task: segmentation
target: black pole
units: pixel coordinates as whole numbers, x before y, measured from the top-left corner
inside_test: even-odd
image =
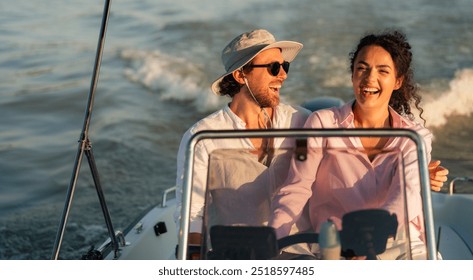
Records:
[[[118,255],[119,249],[118,242],[114,231],[111,219],[102,189],[99,177],[99,174],[97,169],[92,151],[92,146],[88,140],[88,146],[85,152],[86,156],[87,156],[90,169],[95,185],[102,211],[110,238],[111,240],[112,246],[114,250],[114,257],[118,259]]]
[[[82,132],[80,137],[78,150],[70,183],[67,193],[66,200],[59,228],[57,233],[53,251],[52,259],[57,260],[59,255],[60,248],[63,240],[65,228],[69,214],[76,186],[78,176],[83,155],[89,144],[88,134],[94,99],[95,91],[97,84],[103,51],[103,47],[105,40],[105,36],[109,15],[111,0],[105,0],[105,2],[103,14],[96,55],[92,78],[85,115]]]

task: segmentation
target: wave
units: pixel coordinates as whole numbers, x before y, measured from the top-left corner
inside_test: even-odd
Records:
[[[437,127],[445,125],[449,116],[456,115],[461,115],[470,116],[473,111],[473,69],[469,68],[465,68],[457,71],[453,79],[449,82],[449,86],[447,90],[438,94],[440,95],[429,93],[431,94],[426,96],[437,96],[430,99],[424,98],[423,105],[424,112],[423,115],[429,125],[433,127]]]
[[[156,50],[152,51],[134,50],[125,50],[121,52],[120,57],[129,63],[125,70],[124,76],[132,82],[137,83],[145,87],[154,92],[159,93],[162,100],[190,101],[198,112],[202,112],[211,111],[221,107],[222,100],[211,92],[209,86],[210,83],[205,75],[205,71],[199,66],[184,58],[176,57],[168,55]]]

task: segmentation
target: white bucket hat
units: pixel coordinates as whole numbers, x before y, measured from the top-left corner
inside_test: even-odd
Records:
[[[276,41],[274,36],[266,30],[262,29],[258,29],[239,35],[234,39],[223,49],[221,57],[226,73],[214,81],[211,86],[212,91],[217,95],[221,95],[219,84],[222,79],[236,70],[244,66],[262,51],[273,48],[281,48],[283,59],[286,61],[291,62],[296,56],[302,48],[304,44],[292,41]]]

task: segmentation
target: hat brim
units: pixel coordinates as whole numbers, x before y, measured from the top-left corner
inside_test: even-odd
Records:
[[[275,48],[280,48],[282,51],[282,55],[284,60],[290,62],[295,58],[302,48],[303,44],[297,42],[291,41],[279,41],[274,43],[266,45],[261,45],[261,49],[256,49],[245,56],[236,63],[229,69],[228,69],[226,73],[222,75],[213,82],[211,86],[211,90],[217,95],[221,96],[219,84],[224,77],[232,73],[236,70],[241,68],[249,62],[260,53],[268,49]]]

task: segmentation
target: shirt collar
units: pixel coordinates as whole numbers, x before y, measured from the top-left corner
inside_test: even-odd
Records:
[[[350,101],[352,102],[348,102],[343,105],[340,110],[340,126],[344,128],[354,127],[353,120],[354,122],[354,115],[352,110],[355,100]]]
[[[228,118],[233,122],[235,130],[236,129],[246,129],[246,123],[242,120],[230,109],[229,104],[228,102],[224,107],[224,111]],[[281,116],[286,116],[288,113],[286,109],[279,105],[277,105],[277,106],[273,108],[273,123],[274,127],[278,127],[280,126],[280,122],[285,122],[285,119],[280,117]]]
[[[353,101],[347,103],[341,107],[340,112],[340,127],[347,128],[354,127],[354,116],[352,108],[355,100],[351,100]],[[390,106],[388,107],[392,120],[392,128],[404,128],[411,127],[415,125],[414,121],[408,119],[408,118],[404,117],[399,114]]]
[[[230,109],[229,104],[228,102],[223,109],[224,110],[226,117],[230,119],[234,126],[234,129],[245,129],[246,127],[246,123],[242,120]]]

